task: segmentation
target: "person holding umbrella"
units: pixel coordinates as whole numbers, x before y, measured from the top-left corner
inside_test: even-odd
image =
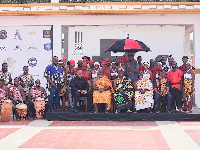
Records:
[[[132,84],[134,80],[138,78],[139,66],[137,62],[134,58],[134,54],[132,53],[128,55],[128,63],[126,64],[124,70],[125,68],[125,72],[128,77],[129,79],[130,77]]]

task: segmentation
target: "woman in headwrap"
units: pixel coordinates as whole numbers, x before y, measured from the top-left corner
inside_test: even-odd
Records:
[[[149,77],[149,79],[153,82],[152,72],[150,71],[149,67],[149,63],[148,62],[144,62],[143,64],[144,70],[143,78],[144,77]]]
[[[106,64],[106,62],[104,61],[101,62],[102,69],[104,73],[104,75],[108,77],[110,79],[111,78],[110,73],[111,72],[107,69]]]
[[[121,70],[125,71],[124,69],[125,67],[126,62],[127,64],[127,58],[124,56],[123,55],[120,59],[120,65],[119,70]]]
[[[188,110],[186,111],[190,113],[192,112],[192,108],[193,102],[195,91],[195,74],[192,68],[192,64],[191,61],[189,61],[186,63],[186,67],[187,71],[184,74],[184,94],[183,98],[184,106],[185,110]]]

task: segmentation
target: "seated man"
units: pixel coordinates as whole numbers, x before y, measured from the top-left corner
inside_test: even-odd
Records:
[[[139,78],[135,80],[134,81],[135,97],[135,107],[136,111],[133,113],[137,113],[138,110],[143,109],[148,109],[148,112],[151,113],[152,113],[151,109],[153,106],[154,101],[153,100],[153,86],[150,79],[148,78],[150,77],[143,77],[143,72],[142,68],[139,72]]]
[[[41,98],[47,99],[47,95],[45,90],[44,88],[40,86],[40,81],[38,78],[35,82],[35,85],[32,86],[29,92],[28,97],[29,100],[27,104],[29,105],[30,110],[30,114],[32,114],[32,116],[35,120],[35,115],[36,111],[34,105],[34,103],[32,102],[34,102],[36,98],[40,97]],[[45,110],[44,114],[45,116],[47,109],[48,111],[49,105],[47,102],[45,105]]]
[[[78,75],[72,79],[70,85],[71,89],[72,97],[74,97],[74,101],[73,110],[76,114],[78,112],[77,109],[77,102],[78,102],[80,97],[87,97],[87,107],[89,111],[91,110],[92,100],[92,96],[91,92],[87,91],[89,90],[89,85],[86,78],[82,77],[82,70],[78,70],[76,74]]]
[[[169,92],[169,81],[164,77],[165,75],[165,71],[159,71],[158,75],[159,77],[155,79],[154,80],[153,85],[155,93],[155,104],[157,111],[157,113],[160,113],[160,100],[162,97],[167,99],[167,112],[170,113],[171,106],[172,102],[172,97],[170,93]]]
[[[105,103],[106,105],[106,109],[105,111],[107,114],[111,107],[112,91],[113,93],[112,83],[110,79],[108,79],[108,77],[104,75],[104,72],[101,68],[99,71],[99,75],[98,77],[94,79],[93,84],[93,91],[94,89],[93,96],[93,101],[95,109],[95,113],[99,113],[98,112],[97,104],[101,103]]]
[[[25,102],[25,98],[22,86],[20,85],[19,84],[19,79],[16,77],[14,80],[14,85],[11,85],[10,88],[10,98],[15,106],[19,103],[23,103]],[[14,108],[14,115],[15,115],[17,120],[19,120],[19,117],[16,111],[16,108]],[[30,114],[28,113],[28,114],[27,118],[30,119]],[[29,113],[29,108],[27,105],[27,113],[28,111]]]
[[[0,106],[1,106],[2,100],[7,99],[8,99],[9,95],[8,88],[5,86],[4,81],[3,79],[0,79]],[[1,108],[2,107],[0,107],[0,108]]]
[[[130,111],[130,107],[132,104],[132,100],[131,102],[133,95],[134,97],[133,85],[132,87],[131,81],[128,77],[124,76],[124,72],[123,70],[119,70],[118,77],[118,78],[114,80],[114,85],[115,93],[113,94],[114,98],[114,99],[116,102],[116,111],[115,113],[121,112],[119,111],[126,108],[128,109],[127,112],[132,112]]]

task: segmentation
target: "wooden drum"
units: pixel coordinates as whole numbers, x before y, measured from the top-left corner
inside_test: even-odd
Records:
[[[2,101],[1,112],[1,118],[2,122],[9,122],[10,120],[10,119],[12,112],[12,107],[13,105],[11,100],[4,100]]]
[[[18,104],[17,103],[16,108],[17,114],[19,115],[19,119],[22,120],[26,120],[27,112],[27,105],[22,103]]]
[[[44,98],[37,97],[39,98],[35,99],[34,106],[34,107],[36,111],[36,118],[38,119],[42,119],[44,117],[45,111],[45,102]]]

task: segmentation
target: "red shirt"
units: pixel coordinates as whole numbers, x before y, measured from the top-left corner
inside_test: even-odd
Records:
[[[172,83],[180,83],[181,79],[183,75],[183,72],[181,70],[177,69],[174,73],[171,69],[167,75],[167,78],[169,82],[171,85],[171,88],[175,88],[180,89],[180,84],[171,84]]]

